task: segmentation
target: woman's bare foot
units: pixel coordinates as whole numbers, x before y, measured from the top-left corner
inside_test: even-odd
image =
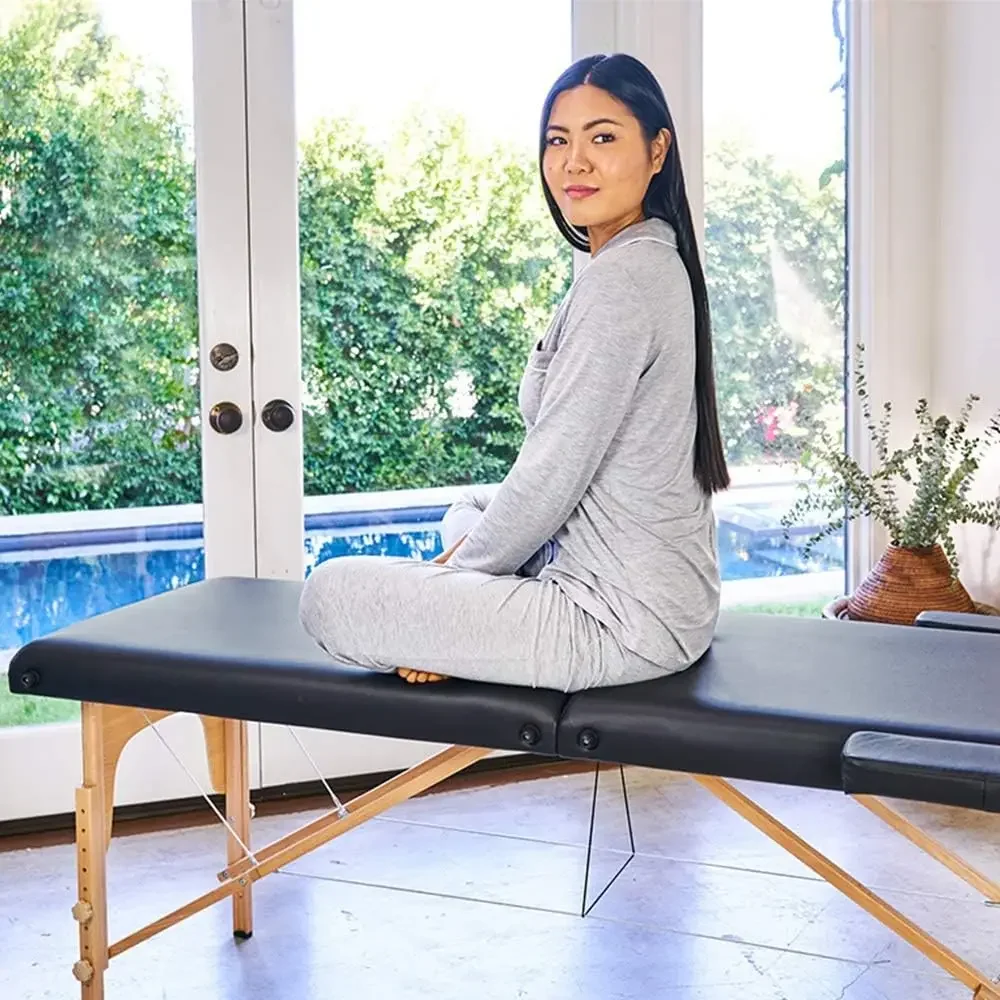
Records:
[[[443,681],[448,679],[445,675],[441,675],[424,671],[420,671],[410,668],[398,668],[396,672],[409,683],[419,683]]]

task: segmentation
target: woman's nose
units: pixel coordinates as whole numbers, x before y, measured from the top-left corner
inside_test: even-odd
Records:
[[[573,143],[568,143],[566,149],[566,154],[565,169],[569,172],[577,172],[588,169],[590,165],[586,153],[585,149],[581,144]]]

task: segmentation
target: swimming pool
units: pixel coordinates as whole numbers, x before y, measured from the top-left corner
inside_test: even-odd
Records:
[[[71,623],[204,579],[204,552],[200,523],[68,533],[40,538],[0,537],[0,650],[14,648]],[[397,556],[430,560],[442,552],[439,528],[446,507],[427,507],[379,512],[354,512],[307,516],[304,535],[307,572],[324,560],[350,554]],[[787,541],[771,516],[757,512],[733,513],[734,507],[719,516],[719,549],[723,580],[740,580],[839,569],[843,564],[839,539],[833,538],[809,564],[801,558],[801,544]]]

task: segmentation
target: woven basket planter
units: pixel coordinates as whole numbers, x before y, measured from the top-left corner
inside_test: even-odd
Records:
[[[923,549],[910,549],[891,545],[854,593],[848,598],[833,602],[824,612],[826,616],[856,620],[911,625],[923,610],[991,613],[993,609],[976,603],[958,580],[952,577],[948,559],[940,545]]]

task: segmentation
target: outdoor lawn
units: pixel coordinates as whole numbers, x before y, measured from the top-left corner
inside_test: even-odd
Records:
[[[31,696],[12,695],[7,688],[6,679],[4,675],[0,687],[0,727],[72,721],[79,719],[79,704],[68,700],[39,698]]]

